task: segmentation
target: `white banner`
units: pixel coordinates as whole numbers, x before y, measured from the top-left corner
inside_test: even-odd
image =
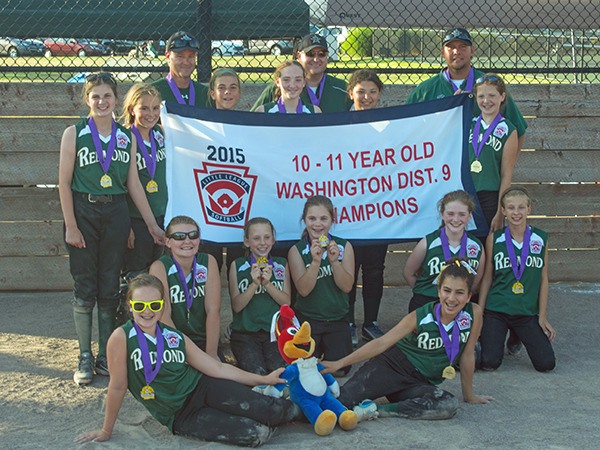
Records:
[[[207,110],[168,103],[163,109],[162,120],[167,138],[167,179],[169,195],[165,224],[175,215],[190,215],[200,224],[203,241],[226,243],[243,241],[243,224],[252,217],[262,216],[272,220],[279,241],[296,241],[302,233],[301,213],[307,198],[319,194],[329,197],[336,208],[337,222],[332,232],[347,239],[397,241],[405,239],[417,240],[440,225],[437,201],[448,191],[465,188],[472,192],[470,177],[462,172],[472,101],[467,94],[420,104],[360,112],[314,115],[285,115]]]

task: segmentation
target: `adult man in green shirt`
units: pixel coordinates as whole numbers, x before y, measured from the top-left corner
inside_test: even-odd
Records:
[[[421,83],[412,91],[405,103],[409,104],[446,97],[465,92],[471,92],[476,80],[483,76],[483,72],[473,68],[471,61],[476,49],[472,42],[471,36],[465,28],[455,28],[448,31],[443,40],[441,52],[448,65],[440,73]],[[511,96],[508,92],[504,107],[501,111],[502,115],[515,125],[519,137],[518,141],[519,151],[522,147],[527,124]],[[474,115],[477,116],[482,113],[474,100]]]
[[[310,34],[303,37],[299,44],[295,55],[297,60],[304,68],[306,80],[306,85],[300,97],[303,105],[311,104],[319,106],[323,113],[348,111],[352,105],[346,90],[346,82],[325,73],[327,68],[328,58],[328,51],[326,39],[322,36],[315,34]],[[275,84],[271,83],[261,94],[251,109],[255,110],[258,106],[274,101]]]
[[[165,53],[169,67],[169,74],[164,78],[151,83],[160,91],[163,100],[183,104],[199,106],[208,106],[208,88],[201,84],[192,80],[191,76],[196,68],[197,62],[197,56],[199,49],[199,41],[185,31],[179,31],[170,36],[166,44]]]

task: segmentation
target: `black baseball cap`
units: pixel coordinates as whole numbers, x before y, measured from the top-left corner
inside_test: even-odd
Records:
[[[304,36],[298,45],[298,52],[308,52],[313,49],[319,47],[323,47],[326,51],[328,50],[326,38],[315,33]]]
[[[199,43],[197,39],[190,34],[184,31],[178,31],[170,36],[166,44],[165,48],[165,52],[179,52],[185,50],[192,50],[198,52],[199,50]]]
[[[472,40],[471,36],[467,30],[463,28],[455,28],[448,31],[445,36],[442,45],[445,45],[450,42],[454,40],[459,40],[465,43],[470,46],[472,46]]]

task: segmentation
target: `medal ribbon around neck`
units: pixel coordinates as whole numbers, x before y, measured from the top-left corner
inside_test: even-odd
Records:
[[[452,255],[449,246],[449,241],[447,237],[445,226],[440,229],[440,239],[442,244],[442,248],[445,260],[447,263],[452,257]],[[460,245],[458,257],[463,259],[466,255],[467,239],[467,234],[465,230],[462,235]]]
[[[307,86],[306,89],[307,92],[312,104],[316,106],[319,106],[322,98],[326,75],[324,73],[323,76],[317,88],[317,93],[313,92],[311,88]]]
[[[151,150],[150,155],[148,152],[142,136],[135,124],[131,128],[132,133],[135,135],[137,142],[138,147],[145,161],[147,170],[152,180],[153,179],[156,171],[157,161],[157,149],[156,142],[154,138],[152,129],[149,130],[149,138]]]
[[[471,93],[473,88],[474,80],[474,70],[471,66],[469,72],[466,82],[465,89],[463,89],[464,92]],[[448,69],[446,68],[443,72],[445,78],[452,86],[455,92],[459,90],[460,86],[455,83],[450,76]]]
[[[104,173],[107,174],[116,148],[116,122],[112,119],[112,127],[110,140],[107,147],[106,156],[103,154],[102,144],[98,130],[93,118],[88,118],[88,124],[94,145],[98,160]]]
[[[442,304],[438,303],[435,308],[435,315],[440,334],[447,356],[451,365],[459,352],[460,334],[459,328],[457,323],[455,319],[452,319],[454,323],[452,329],[452,337],[451,342],[447,332],[441,320],[440,315],[441,309],[441,305]]]
[[[196,273],[196,256],[194,256],[191,270],[192,282],[191,289],[189,289],[186,280],[183,270],[173,257],[173,261],[177,269],[180,281],[183,288],[186,300],[186,304],[188,311],[191,309],[194,294]]]
[[[146,338],[140,327],[134,321],[133,325],[136,330],[136,333],[141,354],[145,379],[148,386],[155,379],[161,367],[164,350],[164,339],[158,323],[156,325],[156,363],[154,368],[152,368],[152,364]]]
[[[173,79],[172,75],[169,73],[165,78],[170,88],[178,103],[185,105],[186,103],[179,89]],[[189,93],[189,106],[195,106],[195,90],[193,81],[190,78]]]
[[[277,102],[277,105],[279,113],[286,114],[287,112],[285,105],[283,102],[282,97],[280,97]],[[299,97],[298,102],[298,104],[296,110],[296,114],[301,114],[303,111],[303,106],[302,102]]]
[[[483,119],[481,113],[478,117],[473,128],[472,145],[475,156],[475,159],[478,159],[480,154],[488,139],[492,133],[495,129],[497,125],[503,118],[503,117],[499,112],[485,131],[481,140],[479,140],[480,135],[481,123]]]
[[[257,260],[252,253],[250,253],[249,258],[250,265],[257,263]],[[273,261],[270,254],[269,254],[267,258],[268,260],[268,265],[273,266]]]
[[[505,232],[505,242],[512,270],[515,277],[519,282],[522,277],[526,266],[526,261],[529,254],[529,248],[531,232],[530,226],[526,226],[522,246],[520,258],[520,265],[518,262],[509,227],[506,227]]]

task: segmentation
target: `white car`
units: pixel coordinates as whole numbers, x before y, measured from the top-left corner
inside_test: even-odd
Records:
[[[237,40],[233,41],[229,40],[217,40],[212,42],[211,46],[212,56],[245,56],[245,49],[242,41]]]

